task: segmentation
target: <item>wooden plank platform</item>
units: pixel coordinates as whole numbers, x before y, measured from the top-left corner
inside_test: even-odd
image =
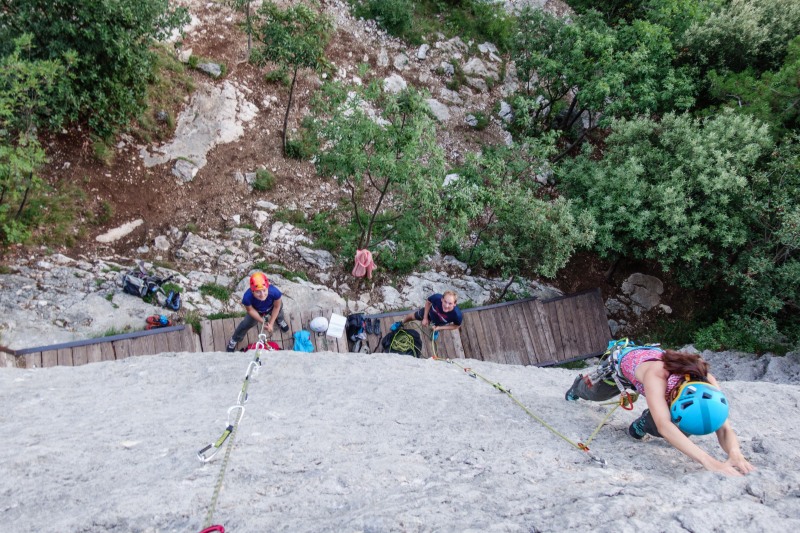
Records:
[[[441,331],[435,346],[431,344],[430,331],[414,321],[407,326],[420,331],[423,341],[422,357],[427,358],[435,354],[443,358],[468,358],[506,364],[547,366],[599,355],[603,353],[611,337],[600,291],[596,290],[545,300],[532,298],[463,310],[464,322],[459,330]],[[28,368],[55,366],[71,366],[167,352],[224,352],[228,341],[243,317],[201,321],[199,334],[182,325],[109,337],[15,351],[6,350],[0,362],[5,366]],[[310,331],[309,322],[320,315],[330,319],[331,312],[347,316],[343,309],[332,310],[296,311],[284,313],[290,330],[282,332],[276,323],[271,339],[283,349],[292,350],[294,343],[294,333],[303,330]],[[393,312],[369,316],[379,320],[381,335],[367,335],[367,342],[372,352],[379,352],[381,338],[389,332],[391,325],[409,312]],[[347,353],[352,348],[343,335],[340,339],[312,334],[311,340],[316,351]],[[237,347],[241,350],[258,339],[258,330],[253,326]]]

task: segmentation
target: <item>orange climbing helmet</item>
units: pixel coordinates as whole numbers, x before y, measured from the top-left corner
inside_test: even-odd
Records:
[[[263,290],[269,288],[269,282],[265,274],[261,272],[257,272],[250,276],[250,287],[252,291]]]

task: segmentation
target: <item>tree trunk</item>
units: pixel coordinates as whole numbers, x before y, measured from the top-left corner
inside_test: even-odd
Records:
[[[622,259],[621,255],[620,257],[617,257],[609,268],[604,274],[606,282],[610,283],[613,275],[615,271]]]
[[[252,22],[250,14],[250,1],[248,1],[246,7],[246,21],[247,25],[248,47],[248,59],[251,53],[252,31]]]
[[[30,186],[25,189],[25,192],[22,201],[18,210],[15,216],[15,219],[19,219],[20,216],[26,204],[30,189]]]
[[[295,88],[297,75],[298,73],[299,67],[295,67],[289,93],[289,99],[284,118],[283,127],[283,155],[286,156],[288,119],[293,100],[293,93]]]
[[[516,275],[514,275],[516,274],[512,275],[510,279],[504,288],[502,292],[498,298],[498,302],[502,302],[511,284],[515,281]]]

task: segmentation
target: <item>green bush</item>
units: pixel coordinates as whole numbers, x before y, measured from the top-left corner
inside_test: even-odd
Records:
[[[231,294],[231,290],[225,287],[212,283],[207,283],[200,286],[199,290],[202,295],[212,297],[222,302],[227,302],[230,298]]]
[[[776,353],[786,353],[787,347],[775,327],[775,323],[770,321],[760,321],[739,317],[734,317],[729,320],[720,319],[710,326],[700,329],[695,333],[694,340],[695,347],[700,350],[710,350],[715,351],[734,350],[752,353],[764,353],[768,351]]]
[[[173,29],[181,26],[189,20],[186,8],[172,8],[165,0],[118,0],[113,2],[61,0],[19,0],[4,9],[0,26],[0,56],[5,56],[15,38],[26,32],[34,36],[34,47],[28,60],[45,59],[71,65],[66,74],[57,79],[58,89],[50,95],[46,118],[53,127],[65,121],[85,120],[93,132],[102,137],[110,135],[143,109],[147,85],[152,79],[152,65],[155,60],[152,46],[157,39],[162,39]]]
[[[262,192],[272,190],[276,184],[276,180],[274,175],[269,171],[265,169],[258,169],[256,172],[256,177],[252,185],[253,190]]]
[[[357,5],[356,10],[356,15],[361,17],[375,19],[382,28],[392,35],[399,37],[407,37],[413,25],[414,6],[410,0],[364,0]]]

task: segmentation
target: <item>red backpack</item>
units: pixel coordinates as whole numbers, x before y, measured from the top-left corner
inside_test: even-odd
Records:
[[[268,351],[274,351],[281,350],[281,348],[276,342],[272,341],[267,341],[265,349]],[[258,349],[258,343],[251,343],[245,348],[241,351],[249,351]]]

